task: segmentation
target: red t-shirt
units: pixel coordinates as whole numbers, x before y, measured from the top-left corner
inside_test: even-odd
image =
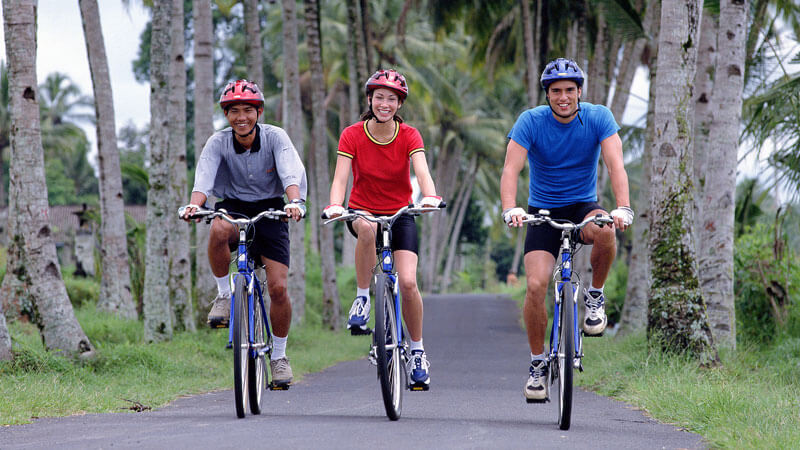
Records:
[[[353,184],[348,207],[382,215],[391,214],[410,203],[412,192],[410,177],[410,155],[424,150],[423,140],[417,129],[403,123],[397,124],[394,137],[388,142],[382,144],[369,134],[365,121],[360,121],[346,128],[341,135],[337,154],[352,159]]]

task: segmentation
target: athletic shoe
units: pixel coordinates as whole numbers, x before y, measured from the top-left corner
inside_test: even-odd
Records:
[[[282,389],[288,388],[292,381],[293,377],[293,373],[287,357],[283,357],[275,360],[270,360],[270,368],[272,377],[272,381],[271,385],[273,389],[277,388]]]
[[[524,395],[527,402],[544,402],[547,398],[547,374],[548,366],[546,361],[542,360],[535,360],[537,361],[532,361],[529,370],[529,378],[524,387]]]
[[[428,390],[430,382],[429,371],[430,364],[427,360],[424,350],[412,350],[411,356],[407,362],[406,368],[408,376],[409,387],[413,390]]]
[[[227,328],[229,325],[231,301],[230,293],[226,295],[220,294],[213,300],[213,305],[208,315],[207,322],[211,328]]]
[[[607,325],[607,317],[604,310],[604,297],[601,291],[586,291],[584,300],[585,304],[585,316],[583,329],[586,336],[601,336]]]
[[[370,317],[370,303],[368,298],[364,296],[359,296],[355,298],[349,313],[349,319],[346,327],[351,330],[351,333],[360,331],[365,333],[367,330],[367,323]]]

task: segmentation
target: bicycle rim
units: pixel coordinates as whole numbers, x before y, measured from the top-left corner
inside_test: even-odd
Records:
[[[571,283],[564,283],[561,290],[562,298],[560,314],[559,351],[558,350],[559,394],[558,422],[560,430],[569,430],[571,419],[573,385],[574,335],[574,296]]]
[[[244,418],[246,411],[246,399],[248,363],[248,350],[249,346],[248,337],[247,300],[247,287],[244,275],[237,275],[236,280],[234,294],[234,316],[231,322],[233,329],[234,386],[236,416],[240,418]]]
[[[266,357],[264,353],[258,353],[266,346],[265,339],[266,334],[262,303],[254,296],[253,321],[253,341],[254,347],[252,351],[248,352],[248,388],[250,409],[252,414],[261,414],[261,407],[262,397],[266,383]]]
[[[375,305],[375,328],[374,332],[375,340],[378,372],[383,400],[387,416],[391,420],[398,420],[401,413],[403,387],[400,351],[398,344],[398,332],[395,317],[392,285],[388,277],[384,274],[379,274],[376,280],[376,287],[377,297]]]

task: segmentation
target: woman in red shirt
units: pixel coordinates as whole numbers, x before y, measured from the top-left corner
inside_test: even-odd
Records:
[[[345,212],[343,205],[349,174],[353,172],[353,184],[348,203],[349,208],[363,210],[376,215],[391,215],[412,201],[410,170],[412,165],[423,196],[420,203],[425,206],[438,207],[442,200],[438,196],[426,161],[422,137],[416,129],[404,123],[397,113],[408,95],[408,88],[405,78],[395,70],[379,70],[369,78],[365,87],[369,109],[362,116],[360,121],[346,128],[340,136],[336,169],[330,192],[330,204],[322,213],[327,217],[337,217]],[[392,247],[402,300],[403,317],[410,336],[411,357],[407,368],[411,384],[425,388],[429,385],[428,363],[422,341],[423,303],[417,285],[418,241],[416,225],[412,216],[401,216],[392,226]],[[365,333],[370,311],[369,285],[375,256],[376,224],[359,219],[348,223],[349,230],[357,239],[355,255],[357,283],[357,291],[347,325],[353,334]]]

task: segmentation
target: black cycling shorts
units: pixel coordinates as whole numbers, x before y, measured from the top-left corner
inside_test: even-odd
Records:
[[[528,224],[526,233],[524,253],[526,254],[532,251],[539,250],[547,251],[555,257],[559,255],[561,231],[554,228],[546,223],[535,226]],[[551,218],[556,219],[565,219],[575,223],[581,223],[591,211],[599,209],[605,211],[597,202],[581,202],[575,204],[549,209]],[[534,214],[543,208],[535,207],[528,205],[528,214]],[[582,236],[579,235],[579,242],[583,244]]]
[[[408,250],[418,255],[418,234],[416,224],[413,216],[401,215],[393,224],[390,232],[391,236],[391,248],[393,252],[399,250]],[[378,233],[376,237],[376,248],[382,247],[383,243],[383,238],[382,233]],[[352,222],[346,222],[347,228],[354,237],[359,238],[352,226]]]
[[[288,223],[265,217],[252,226],[247,234],[248,252],[257,263],[262,263],[256,256],[263,256],[269,259],[282,263],[288,267],[290,262],[290,245],[288,227]],[[233,199],[227,199],[219,201],[215,204],[215,211],[224,208],[230,213],[237,213],[250,217],[254,217],[259,213],[270,208],[282,211],[285,204],[282,198],[271,198],[254,202],[250,202]],[[231,251],[236,251],[238,244],[238,238],[230,247]],[[235,214],[231,217],[237,218]]]

